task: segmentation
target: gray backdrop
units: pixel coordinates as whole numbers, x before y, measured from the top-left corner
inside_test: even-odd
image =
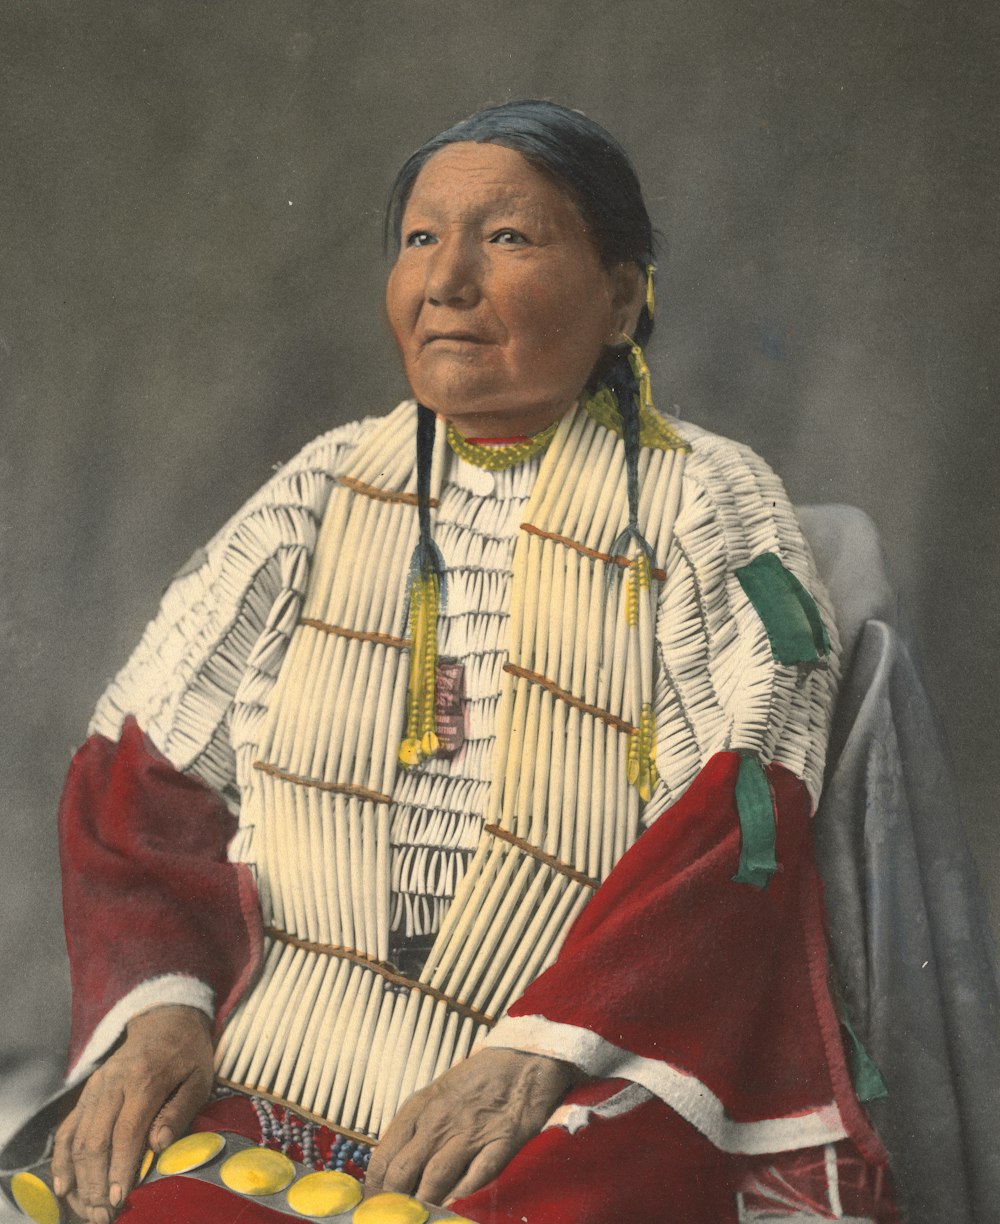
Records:
[[[543,95],[583,109],[615,131],[634,154],[664,244],[652,362],[659,405],[754,445],[782,472],[796,501],[851,501],[876,519],[911,616],[959,779],[957,794],[997,912],[1000,852],[996,805],[998,509],[996,477],[998,29],[993,2],[940,4],[939,0],[573,0],[460,3],[455,0],[211,0],[0,0],[0,269],[0,665],[3,671],[0,753],[4,840],[0,865],[3,1056],[61,1050],[68,1012],[53,819],[63,773],[101,686],[134,644],[168,577],[278,463],[327,426],[393,405],[404,390],[382,314],[381,202],[396,165],[425,137],[486,102]]]

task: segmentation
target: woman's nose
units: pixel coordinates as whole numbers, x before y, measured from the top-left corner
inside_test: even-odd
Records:
[[[480,260],[473,244],[460,238],[447,238],[436,244],[429,260],[425,290],[428,301],[435,305],[474,305],[480,292]]]

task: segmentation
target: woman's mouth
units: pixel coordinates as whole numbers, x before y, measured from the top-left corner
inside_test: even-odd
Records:
[[[475,333],[459,331],[450,332],[430,333],[423,342],[425,346],[433,344],[474,344],[478,345],[487,344],[491,342],[487,337]]]

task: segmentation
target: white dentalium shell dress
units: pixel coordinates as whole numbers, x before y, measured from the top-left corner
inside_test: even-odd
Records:
[[[433,463],[433,533],[446,567],[447,602],[438,624],[438,652],[465,669],[465,744],[458,754],[406,771],[396,756],[405,729],[409,652],[406,630],[407,569],[417,536],[414,460],[415,405],[408,401],[384,418],[349,425],[319,439],[282,470],[176,579],[136,653],[104,695],[90,730],[114,737],[130,712],[176,767],[199,774],[225,796],[241,819],[229,856],[254,867],[268,932],[262,976],[227,1024],[216,1058],[222,1080],[274,1096],[343,1130],[376,1139],[405,1098],[465,1055],[555,956],[574,918],[636,837],[682,793],[713,753],[736,748],[790,768],[818,798],[836,679],[837,644],[833,619],[784,489],[766,465],[743,446],[672,421],[682,445],[641,449],[639,522],[656,564],[631,625],[625,610],[628,571],[608,552],[628,517],[621,437],[580,409],[562,421],[546,453],[502,472],[485,472],[452,454],[439,424]],[[805,669],[776,662],[763,624],[733,571],[770,552],[812,593],[832,641],[827,667]],[[645,702],[653,708],[656,773],[648,799],[630,781],[626,757]]]

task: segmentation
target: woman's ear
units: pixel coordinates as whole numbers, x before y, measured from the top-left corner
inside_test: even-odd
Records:
[[[614,343],[620,342],[622,334],[633,338],[646,297],[646,273],[634,260],[628,260],[616,265],[611,274],[612,286],[612,311],[613,325],[617,334]]]

